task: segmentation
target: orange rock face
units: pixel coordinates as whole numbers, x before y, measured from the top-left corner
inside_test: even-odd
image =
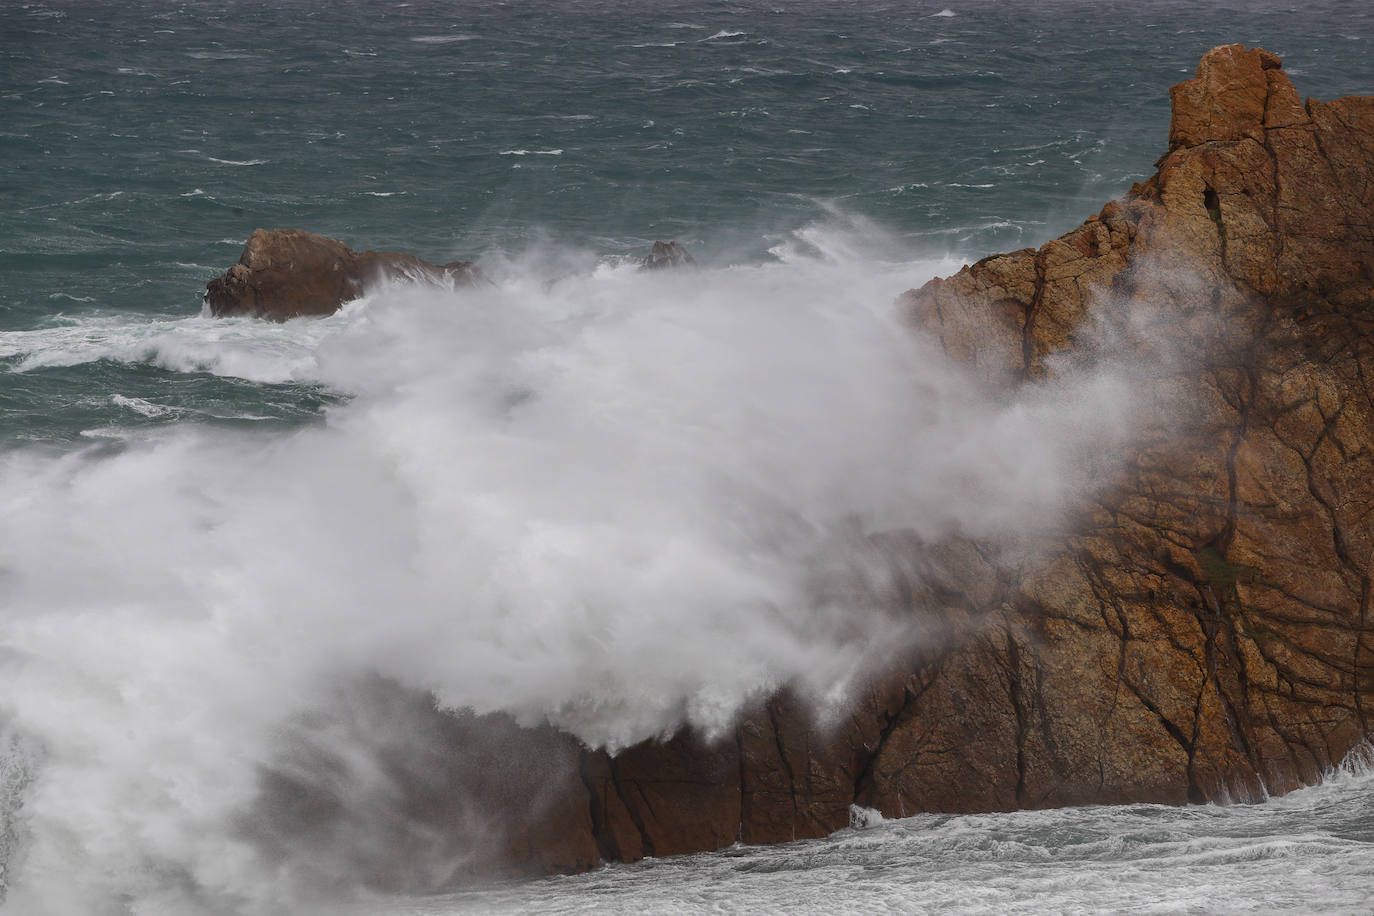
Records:
[[[613,859],[705,849],[733,838],[762,843],[820,835],[846,825],[851,802],[897,817],[925,811],[970,812],[1081,804],[1254,799],[1311,782],[1369,734],[1374,702],[1371,572],[1374,564],[1374,98],[1301,102],[1274,54],[1230,45],[1207,53],[1195,78],[1174,88],[1170,147],[1155,176],[1066,235],[1040,247],[992,257],[903,297],[911,318],[991,382],[1011,386],[1054,374],[1057,359],[1110,343],[1159,364],[1158,383],[1177,410],[1146,423],[1118,481],[1026,568],[996,569],[974,551],[911,584],[911,613],[941,619],[950,637],[873,686],[846,721],[823,729],[784,694],[742,721],[733,747],[693,751],[687,739],[626,753],[589,792],[594,805],[669,771],[688,773],[716,794],[659,787],[638,843],[601,847]],[[688,833],[671,827],[689,820],[717,825]],[[711,753],[739,765],[705,766]]]
[[[442,283],[469,283],[477,275],[469,262],[454,262],[439,267],[405,253],[368,251],[356,252],[337,240],[299,230],[257,230],[250,236],[238,263],[207,285],[205,301],[214,317],[246,316],[281,321],[300,316],[322,316],[334,313],[342,304],[362,296],[367,283],[388,279],[416,279]]]
[[[1174,354],[1180,369],[1159,378],[1186,409],[1186,421],[1144,433],[1130,467],[1040,571],[1030,574],[954,657],[964,666],[949,694],[984,689],[1015,725],[1015,768],[995,762],[974,733],[936,715],[934,733],[1014,792],[1006,796],[1019,807],[1135,800],[1247,799],[1309,783],[1368,734],[1367,710],[1374,696],[1369,609],[1374,543],[1374,410],[1369,383],[1374,336],[1374,98],[1302,103],[1274,54],[1233,44],[1207,53],[1194,79],[1174,87],[1170,146],[1157,175],[1068,234],[1041,247],[986,260],[906,296],[913,318],[992,377],[1028,379],[1052,373],[1053,357],[1098,345],[1110,332],[1146,323],[1134,346]],[[875,783],[859,793],[886,811],[895,798],[909,810],[956,807],[957,795],[928,796],[929,777],[913,778],[928,754],[899,735],[878,755]]]

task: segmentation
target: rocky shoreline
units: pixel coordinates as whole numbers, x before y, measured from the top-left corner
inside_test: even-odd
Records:
[[[359,870],[381,887],[430,888],[477,874],[583,870],[605,861],[821,836],[849,824],[851,805],[877,809],[886,817],[1101,803],[1243,801],[1279,794],[1313,781],[1369,736],[1374,711],[1374,97],[1302,102],[1274,54],[1237,45],[1210,50],[1195,77],[1171,89],[1174,117],[1158,173],[1066,235],[1039,247],[986,258],[902,298],[911,321],[936,337],[949,355],[1005,389],[1054,375],[1057,364],[1109,345],[1156,363],[1158,384],[1185,410],[1144,427],[1117,483],[1077,517],[1070,533],[1041,546],[1028,566],[1007,566],[967,542],[922,545],[895,533],[884,549],[906,552],[908,612],[945,636],[870,686],[847,717],[822,727],[804,702],[784,691],[743,716],[732,736],[712,743],[688,731],[609,756],[550,728],[528,729],[500,716],[445,715],[397,688],[379,685],[370,701],[415,719],[436,736],[433,760],[394,763],[398,783],[417,786],[408,825],[396,827],[394,850],[424,841],[423,859],[452,855],[455,864],[439,878],[392,868]],[[472,282],[469,263],[435,266],[404,255],[354,251],[306,232],[289,238],[323,256],[265,254],[271,234],[255,232],[242,261],[209,286],[212,314],[255,314],[276,319],[329,312],[358,294],[370,272]],[[302,811],[330,811],[323,789],[274,776],[268,801],[293,801]],[[498,824],[497,839],[476,856],[447,838],[458,823]],[[310,294],[278,306],[282,270],[306,272]],[[281,837],[304,828],[278,803]]]

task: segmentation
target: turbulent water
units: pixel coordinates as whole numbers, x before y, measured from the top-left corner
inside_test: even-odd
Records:
[[[363,895],[326,848],[271,854],[252,841],[261,777],[305,738],[334,741],[350,797],[369,798],[369,744],[337,726],[348,686],[379,676],[457,707],[559,725],[592,746],[619,747],[690,723],[709,733],[728,729],[741,704],[788,683],[832,711],[891,653],[922,637],[880,601],[884,571],[862,545],[870,532],[960,533],[1014,554],[1102,482],[1143,410],[1146,367],[1105,351],[1010,399],[986,390],[901,324],[894,297],[975,257],[1052,238],[1150,173],[1168,127],[1167,93],[1214,43],[1260,44],[1282,55],[1301,93],[1323,98],[1374,91],[1374,12],[1364,2],[1198,8],[1174,3],[437,3],[187,2],[0,4],[0,569],[0,851],[8,912],[27,915],[311,912],[310,876]],[[822,841],[657,861],[419,901],[369,897],[356,913],[782,911],[1368,912],[1374,885],[1374,815],[1368,769],[1354,764],[1326,784],[1257,806],[1100,809],[877,821]],[[488,282],[470,290],[383,287],[330,318],[276,324],[202,317],[201,294],[257,227],[304,227],[362,247],[403,249],[437,262],[476,258]],[[695,253],[698,270],[641,274],[630,258],[671,237]]]
[[[1151,914],[1368,913],[1374,865],[1371,859],[1374,813],[1374,759],[1366,749],[1324,783],[1260,805],[1171,807],[1152,805],[1082,808],[994,815],[924,815],[888,822],[868,811],[855,811],[855,827],[826,839],[774,847],[736,847],[713,854],[655,860],[572,877],[494,887],[395,907],[396,916],[507,913],[675,914],[683,912],[826,913],[1147,913]],[[369,905],[344,911],[352,916],[376,911]]]

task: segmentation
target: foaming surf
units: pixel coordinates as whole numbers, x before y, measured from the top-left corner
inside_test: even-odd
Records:
[[[132,364],[145,364],[175,372],[202,372],[267,384],[310,380],[317,374],[316,351],[323,340],[341,331],[348,316],[338,322],[299,321],[276,325],[243,318],[217,320],[206,315],[169,319],[150,319],[144,314],[90,314],[37,329],[0,332],[0,359],[13,359],[12,371],[26,372],[44,368],[77,366],[102,360]]]
[[[390,903],[384,912],[398,916],[456,916],[473,913],[529,913],[662,914],[745,910],[765,914],[860,914],[953,913],[977,916],[1017,912],[1072,914],[1282,913],[1367,914],[1369,888],[1374,885],[1374,753],[1367,744],[1358,747],[1318,784],[1256,805],[1101,806],[961,816],[930,814],[890,820],[868,809],[854,809],[850,827],[824,839],[774,846],[736,846],[720,852],[610,866],[586,875],[489,886],[443,897]],[[376,910],[346,907],[336,911],[355,916]]]
[[[285,900],[304,905],[300,874],[345,875],[345,864],[309,860],[319,849],[264,850],[250,828],[264,770],[293,752],[300,722],[326,722],[354,684],[377,677],[432,698],[443,709],[506,713],[523,725],[553,724],[589,745],[614,749],[691,724],[709,736],[730,729],[741,706],[784,685],[834,710],[887,659],[922,637],[901,607],[816,586],[817,570],[882,578],[861,546],[867,535],[897,529],[931,541],[957,534],[1012,551],[1105,481],[1137,407],[1138,368],[1106,357],[1009,396],[986,389],[907,326],[892,296],[952,265],[870,257],[897,247],[858,223],[840,232],[811,226],[775,249],[773,262],[660,272],[548,250],[485,261],[489,283],[455,291],[408,284],[377,289],[329,319],[269,322],[101,318],[5,335],[0,346],[24,368],[123,359],[265,381],[308,380],[347,395],[313,427],[235,435],[180,422],[110,449],[0,452],[0,593],[8,610],[0,635],[0,708],[15,750],[1,783],[10,905],[27,914],[280,912]],[[369,779],[367,742],[341,741],[350,779]],[[117,394],[134,415],[155,407]],[[372,798],[376,788],[360,782],[347,791]]]

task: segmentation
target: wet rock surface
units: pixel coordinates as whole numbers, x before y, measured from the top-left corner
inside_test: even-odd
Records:
[[[435,265],[408,254],[395,252],[355,251],[340,241],[298,229],[272,230],[257,229],[249,238],[239,261],[224,274],[208,282],[205,302],[214,317],[248,316],[280,321],[303,316],[326,316],[334,313],[345,303],[361,296],[369,284],[389,280],[407,280],[446,284],[470,284],[478,276],[469,261]]]

